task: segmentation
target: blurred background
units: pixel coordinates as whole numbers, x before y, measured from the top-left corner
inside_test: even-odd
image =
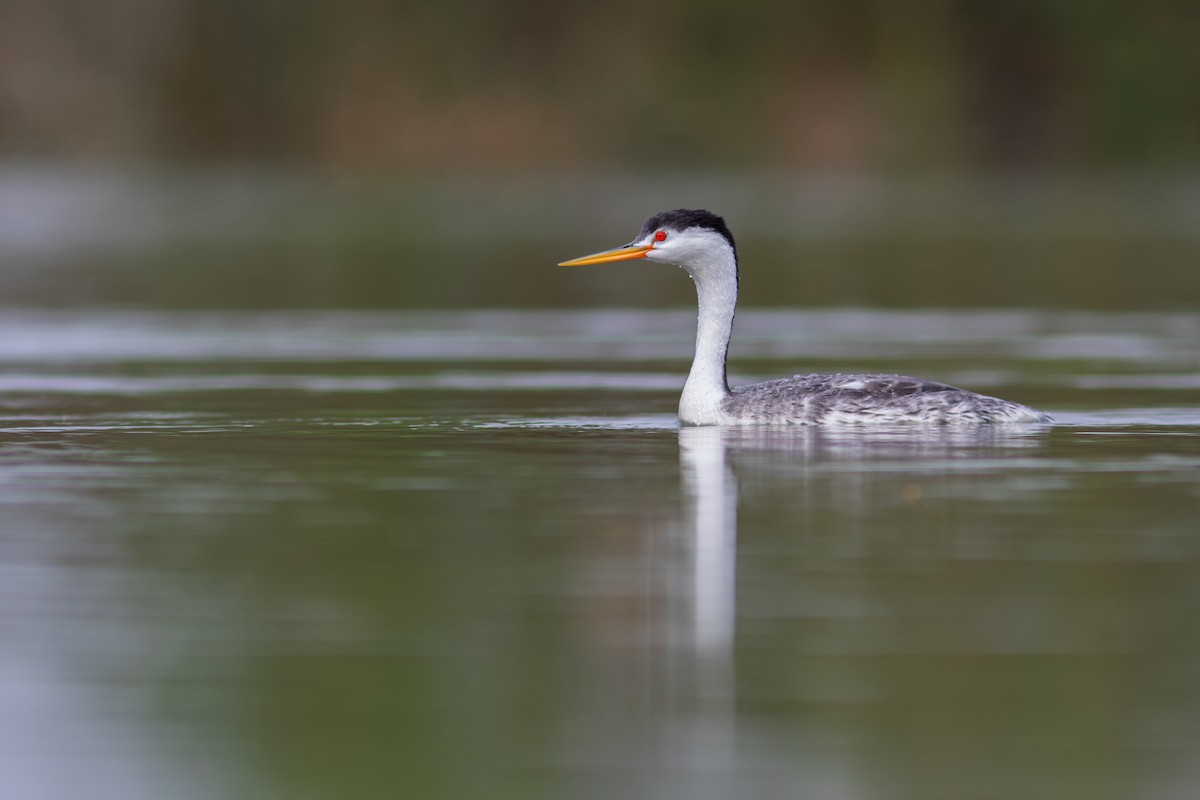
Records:
[[[672,206],[708,207],[727,217],[742,246],[745,299],[754,305],[990,306],[1165,308],[1194,306],[1200,245],[1200,49],[1195,46],[1200,6],[1160,0],[1132,4],[1075,0],[1004,2],[724,2],[665,0],[568,5],[547,0],[323,3],[310,0],[6,0],[0,7],[0,289],[7,304],[231,308],[690,305],[692,289],[669,270],[648,271],[631,284],[627,268],[556,274],[555,261],[627,241],[651,212]]]
[[[1200,539],[1196,535],[1200,389],[1200,4],[1157,0],[832,0],[828,2],[368,0],[0,0],[0,797],[39,800],[426,798],[720,800],[801,795],[842,800],[1185,800],[1200,796]],[[743,257],[732,383],[802,371],[909,372],[1047,409],[1061,424],[1030,430],[862,431],[677,429],[674,409],[694,340],[695,290],[677,269],[630,265],[560,271],[557,261],[628,242],[653,211],[703,206],[727,216]]]

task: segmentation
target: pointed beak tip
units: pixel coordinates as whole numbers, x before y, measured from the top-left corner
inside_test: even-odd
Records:
[[[557,266],[571,267],[614,262],[641,258],[645,258],[648,252],[653,248],[649,244],[640,246],[627,246],[571,260],[560,262]]]

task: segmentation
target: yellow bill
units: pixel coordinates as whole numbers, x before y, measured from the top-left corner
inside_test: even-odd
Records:
[[[558,266],[581,266],[636,259],[646,257],[647,252],[654,248],[650,245],[643,246],[630,246],[618,248],[559,263]]]

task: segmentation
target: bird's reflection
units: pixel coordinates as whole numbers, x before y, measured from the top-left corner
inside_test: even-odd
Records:
[[[743,453],[764,452],[784,453],[792,460],[823,460],[838,461],[916,459],[945,456],[975,459],[991,450],[1040,446],[1050,425],[973,425],[932,427],[928,426],[897,425],[868,427],[762,426],[722,427],[719,432],[724,449]],[[692,429],[681,429],[681,440],[692,435]]]
[[[692,589],[694,599],[693,640],[697,653],[718,654],[727,652],[732,643],[735,611],[735,582],[737,511],[737,484],[732,472],[726,461],[722,429],[716,427],[684,428],[680,433],[681,469],[688,506],[685,524],[692,533],[693,551]]]
[[[864,497],[867,473],[893,471],[904,476],[904,490],[920,491],[920,483],[906,480],[923,472],[931,477],[957,471],[965,460],[994,465],[994,458],[1010,459],[1013,451],[1037,447],[1044,442],[1047,426],[1012,426],[860,428],[748,427],[692,427],[679,430],[687,555],[683,561],[690,573],[686,618],[678,621],[690,627],[690,656],[680,653],[689,661],[694,680],[691,702],[694,713],[687,728],[686,749],[719,774],[734,774],[738,748],[736,649],[739,475],[745,502],[758,503],[782,486],[804,504],[812,491],[816,505],[871,507],[870,497]],[[696,789],[717,790],[716,796],[735,796],[734,787],[705,786]]]
[[[691,535],[692,640],[696,655],[710,667],[701,680],[716,695],[732,692],[731,660],[736,621],[736,576],[739,487],[729,456],[736,455],[739,466],[764,467],[751,470],[755,481],[795,481],[797,490],[803,488],[804,472],[828,465],[866,465],[915,472],[944,469],[947,461],[966,459],[985,461],[992,455],[1010,456],[1013,450],[1039,447],[1045,440],[1047,425],[1008,426],[986,425],[934,428],[912,425],[891,427],[819,427],[795,426],[685,427],[678,432],[685,503],[685,524]]]

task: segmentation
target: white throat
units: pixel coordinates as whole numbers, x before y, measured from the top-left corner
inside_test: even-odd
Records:
[[[737,298],[737,279],[736,264],[732,250],[725,246],[706,250],[703,257],[684,265],[696,284],[698,305],[697,335],[694,360],[680,399],[679,416],[682,423],[688,425],[712,425],[721,423],[723,419],[721,404],[730,394],[726,374],[726,360]]]

